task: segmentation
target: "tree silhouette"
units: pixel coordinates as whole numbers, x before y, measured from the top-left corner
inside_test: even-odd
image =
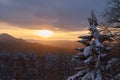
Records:
[[[78,41],[79,42],[80,42],[87,46],[88,47],[82,48],[81,48],[76,49],[82,53],[79,53],[75,56],[74,57],[75,59],[80,61],[82,65],[85,65],[83,66],[79,66],[81,67],[76,69],[79,69],[79,72],[72,76],[67,79],[70,80],[109,80],[108,78],[110,77],[112,79],[113,76],[112,76],[106,77],[103,72],[108,71],[106,70],[110,67],[108,65],[114,64],[113,63],[118,61],[120,59],[115,58],[112,60],[110,60],[106,68],[105,64],[104,66],[104,61],[103,61],[107,55],[106,53],[110,51],[110,48],[105,46],[103,43],[105,41],[111,41],[111,36],[109,35],[105,35],[101,34],[99,30],[97,28],[98,25],[96,17],[94,13],[95,12],[92,12],[90,18],[89,16],[88,20],[90,24],[89,31],[90,31],[90,35],[84,36],[80,36],[79,38],[83,39]],[[106,72],[105,74],[107,74]]]

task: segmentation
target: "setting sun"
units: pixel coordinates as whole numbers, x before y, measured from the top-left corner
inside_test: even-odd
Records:
[[[37,35],[44,37],[48,37],[52,36],[54,32],[50,30],[39,30],[37,33]]]

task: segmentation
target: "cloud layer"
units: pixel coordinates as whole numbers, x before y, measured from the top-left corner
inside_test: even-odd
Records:
[[[40,29],[46,26],[51,29],[51,28],[54,29],[71,30],[77,30],[81,28],[86,26],[87,22],[87,18],[91,10],[95,10],[98,15],[99,16],[104,10],[106,4],[106,0],[0,0],[0,22],[3,22],[8,23],[8,24],[17,26],[30,29]]]

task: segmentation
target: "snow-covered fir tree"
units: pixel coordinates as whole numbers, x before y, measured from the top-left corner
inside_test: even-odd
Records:
[[[90,30],[90,35],[84,36],[82,36],[78,37],[82,39],[77,42],[83,43],[83,44],[88,47],[82,48],[77,48],[76,50],[80,52],[81,53],[79,53],[75,56],[74,57],[75,60],[79,61],[82,65],[75,69],[80,70],[77,73],[72,76],[71,76],[66,80],[120,80],[120,72],[119,74],[120,69],[118,67],[118,69],[115,73],[113,76],[111,71],[111,74],[110,71],[111,67],[112,69],[114,64],[114,67],[118,66],[120,66],[119,62],[120,60],[119,58],[113,58],[110,60],[105,64],[104,58],[105,59],[107,55],[106,53],[112,50],[110,49],[112,48],[110,48],[103,44],[103,42],[107,41],[111,41],[112,40],[110,35],[104,35],[99,32],[101,32],[97,27],[98,25],[96,17],[94,13],[93,11],[88,19],[89,24],[90,22],[89,32]]]

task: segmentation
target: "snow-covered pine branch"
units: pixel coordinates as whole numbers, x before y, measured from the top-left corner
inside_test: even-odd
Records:
[[[108,55],[105,53],[111,51],[111,48],[110,47],[106,47],[103,43],[105,41],[111,41],[111,36],[107,35],[104,35],[99,32],[102,32],[98,30],[97,27],[98,25],[96,17],[94,13],[95,12],[92,12],[90,18],[88,18],[88,20],[90,24],[90,26],[88,30],[90,31],[90,35],[82,36],[77,37],[82,39],[77,41],[85,45],[86,46],[88,47],[82,48],[77,48],[76,50],[80,52],[75,56],[73,57],[77,59],[75,60],[83,61],[81,62],[83,66],[83,62],[85,65],[85,67],[87,66],[87,67],[89,70],[89,72],[88,70],[86,74],[86,69],[87,68],[83,68],[82,67],[82,71],[80,67],[80,71],[74,75],[68,78],[67,80],[107,80],[105,79],[110,80],[106,78],[108,77],[105,77],[102,72],[103,70],[107,72],[108,69],[112,67],[111,66],[115,63],[118,62],[118,59],[115,58],[114,60],[114,58],[108,62],[107,66],[103,65],[102,63],[103,63],[102,59],[103,59]],[[115,78],[119,76],[119,75],[115,77],[113,78]]]

